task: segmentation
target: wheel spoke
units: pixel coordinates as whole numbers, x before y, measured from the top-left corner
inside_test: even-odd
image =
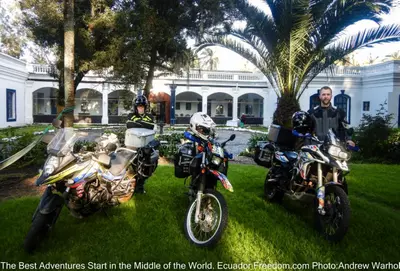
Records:
[[[197,202],[195,202],[191,205],[189,214],[190,218],[188,218],[187,223],[187,227],[188,233],[191,239],[196,243],[205,243],[211,240],[217,233],[221,219],[221,206],[218,199],[214,195],[210,194],[204,194],[201,203],[201,208],[200,212],[201,216],[199,220],[199,223],[195,223],[195,211]]]

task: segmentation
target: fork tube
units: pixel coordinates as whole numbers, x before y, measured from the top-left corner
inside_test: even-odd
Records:
[[[195,223],[198,223],[199,221],[200,211],[202,195],[205,188],[206,177],[205,173],[201,172],[202,175],[201,178],[202,178],[201,181],[200,186],[197,193],[196,211],[195,214]],[[202,156],[201,171],[205,168],[205,152],[203,152]]]
[[[333,167],[333,180],[336,184],[338,181],[338,172],[336,167]]]
[[[324,215],[325,213],[324,207],[325,189],[322,182],[322,167],[321,163],[318,163],[318,186],[317,191],[318,205],[317,210],[319,214]]]
[[[321,187],[323,185],[322,180],[322,167],[321,163],[318,163],[318,169],[317,167],[318,173],[318,187]]]
[[[202,178],[199,189],[197,193],[196,211],[195,214],[195,223],[198,223],[199,221],[200,213],[201,201],[203,194],[203,193],[205,186],[205,179],[206,177],[204,173],[201,178]]]
[[[200,189],[197,193],[196,211],[195,214],[195,223],[198,223],[199,222],[199,218],[201,203],[201,201],[203,193]]]
[[[206,155],[204,151],[202,154],[202,161],[201,168],[205,167],[206,157]]]

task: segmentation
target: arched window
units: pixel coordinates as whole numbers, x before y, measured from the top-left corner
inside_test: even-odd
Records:
[[[222,104],[218,104],[220,105],[217,105],[216,110],[216,115],[223,115],[224,109],[223,105]]]
[[[253,115],[253,106],[248,104],[245,106],[245,114],[248,115]]]
[[[346,114],[346,119],[349,124],[350,124],[351,114],[351,97],[348,95],[344,94],[345,90],[341,90],[341,94],[336,95],[334,98],[334,105],[338,108],[342,109]]]
[[[311,95],[310,98],[310,108],[308,109],[312,109],[319,105],[320,105],[319,93],[319,89],[318,89],[316,94]]]

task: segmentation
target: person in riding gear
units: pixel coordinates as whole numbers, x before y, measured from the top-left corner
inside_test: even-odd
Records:
[[[134,101],[133,106],[133,112],[128,115],[128,119],[126,123],[127,129],[132,128],[142,128],[149,129],[153,130],[155,128],[154,117],[150,114],[146,113],[146,111],[148,104],[147,98],[143,95],[138,95]],[[143,194],[146,193],[144,186],[145,182],[148,177],[145,177],[138,174],[137,177],[136,184],[135,193]]]
[[[138,95],[134,101],[133,110],[134,112],[129,114],[127,118],[128,118],[127,122],[126,123],[128,129],[131,128],[139,128],[154,129],[155,125],[153,116],[150,114],[146,113],[147,105],[148,105],[147,98],[143,95]]]
[[[340,140],[344,141],[351,146],[355,147],[355,144],[347,134],[346,131],[348,128],[348,123],[346,119],[346,114],[343,110],[338,108],[334,108],[331,103],[332,95],[332,90],[329,86],[325,86],[320,89],[319,93],[320,105],[308,111],[313,121],[313,131],[319,140],[324,140],[327,133],[329,129],[333,129],[333,130],[337,135]]]

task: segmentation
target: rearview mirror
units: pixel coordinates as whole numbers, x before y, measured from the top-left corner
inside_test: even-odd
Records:
[[[53,119],[52,124],[55,128],[60,128],[62,123],[62,121],[58,119]]]
[[[235,139],[236,135],[234,134],[232,134],[229,139],[229,141],[233,141]]]

